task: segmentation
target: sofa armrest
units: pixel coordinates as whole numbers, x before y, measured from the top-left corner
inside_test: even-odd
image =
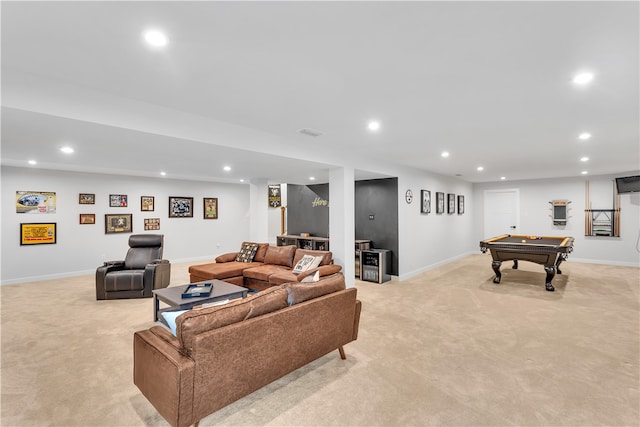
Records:
[[[218,263],[232,262],[236,260],[238,253],[239,252],[231,252],[233,253],[228,253],[220,255],[219,256],[215,258],[215,262]]]
[[[148,330],[139,331],[134,334],[133,351],[133,377],[134,383],[162,416],[173,426],[188,426],[198,421],[194,419],[193,408],[194,404],[195,362],[183,354],[172,344],[166,341],[163,333],[154,327]]]
[[[326,276],[340,272],[342,268],[340,265],[332,264],[327,265],[323,265],[307,271],[301,273],[297,275],[296,279],[300,282],[305,278],[314,274],[317,270],[320,274],[320,277]]]

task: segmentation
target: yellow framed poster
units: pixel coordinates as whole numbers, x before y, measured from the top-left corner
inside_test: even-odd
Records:
[[[57,223],[20,223],[20,245],[56,244],[57,227]]]

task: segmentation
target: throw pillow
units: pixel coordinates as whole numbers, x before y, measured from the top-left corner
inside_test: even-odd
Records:
[[[294,274],[299,274],[306,271],[313,269],[319,266],[320,262],[322,261],[322,257],[319,256],[317,257],[309,255],[304,255],[299,261],[294,268],[293,271]]]
[[[318,282],[320,278],[320,273],[319,271],[315,271],[314,273],[302,279],[301,282],[305,282],[303,283],[310,282]]]
[[[177,311],[165,311],[161,313],[162,317],[164,318],[168,325],[173,335],[176,336],[176,318],[180,315],[190,310],[179,310]]]
[[[252,262],[255,256],[259,246],[257,243],[244,242],[236,258],[236,262],[243,262],[248,263]]]

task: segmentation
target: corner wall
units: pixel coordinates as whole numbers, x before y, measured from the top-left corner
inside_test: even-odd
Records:
[[[1,283],[6,284],[91,273],[106,260],[124,259],[131,233],[105,234],[104,214],[132,213],[133,233],[159,233],[165,236],[164,257],[173,262],[209,260],[222,253],[237,251],[241,242],[249,239],[249,189],[248,185],[188,181],[55,171],[32,168],[2,167],[1,248]],[[55,214],[17,214],[15,206],[16,191],[50,191],[56,193],[57,206]],[[20,223],[27,222],[57,222],[57,244],[19,246]],[[194,218],[168,218],[168,196],[194,197]],[[203,219],[203,197],[218,197],[218,219]],[[127,194],[129,207],[109,207],[108,194]],[[143,213],[140,208],[140,196],[155,196],[155,211]],[[160,218],[160,231],[144,231],[143,218]],[[95,193],[96,205],[79,205],[78,200],[79,193]],[[96,213],[96,225],[79,225],[79,213]]]

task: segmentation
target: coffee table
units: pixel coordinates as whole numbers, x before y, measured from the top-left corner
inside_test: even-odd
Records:
[[[182,298],[182,294],[189,284],[153,290],[154,312],[154,322],[160,320],[164,323],[164,318],[158,315],[163,311],[174,311],[183,309],[190,309],[196,305],[209,303],[227,299],[245,298],[249,289],[215,279],[196,283],[201,284],[208,283],[212,283],[213,287],[210,295],[205,297]],[[159,304],[161,301],[170,307],[160,310]]]

